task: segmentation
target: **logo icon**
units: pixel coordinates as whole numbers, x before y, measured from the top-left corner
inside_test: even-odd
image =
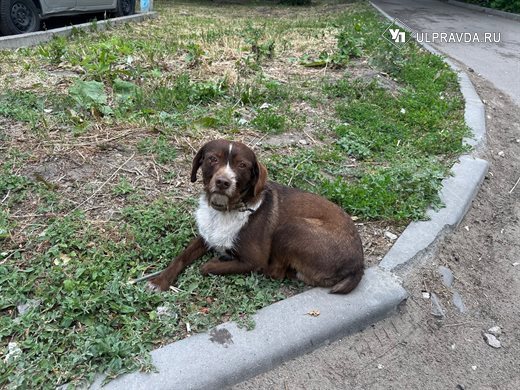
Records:
[[[389,31],[391,35],[391,39],[396,43],[404,43],[405,41],[405,32],[398,29],[389,29]]]
[[[412,29],[398,19],[396,17],[392,22],[385,30],[381,36],[395,46],[400,48],[410,40],[410,38],[414,37],[418,34]]]

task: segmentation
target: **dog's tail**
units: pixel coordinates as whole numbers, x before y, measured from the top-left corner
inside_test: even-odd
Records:
[[[364,269],[362,268],[356,272],[350,273],[347,277],[336,284],[331,288],[330,293],[335,294],[346,294],[350,292],[358,285],[361,280],[364,273]]]

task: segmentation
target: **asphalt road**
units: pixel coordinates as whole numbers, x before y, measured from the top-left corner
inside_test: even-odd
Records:
[[[452,5],[436,0],[374,0],[373,2],[391,16],[400,20],[420,34],[422,39],[432,40],[434,33],[469,33],[473,35],[477,33],[481,39],[484,33],[496,34],[490,36],[493,41],[497,40],[500,32],[499,42],[470,42],[442,42],[438,39],[430,45],[454,59],[464,64],[492,83],[500,90],[508,94],[516,104],[520,105],[520,22],[502,17],[487,14]]]

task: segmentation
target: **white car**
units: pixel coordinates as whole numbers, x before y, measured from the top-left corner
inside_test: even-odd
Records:
[[[135,0],[0,0],[0,35],[11,35],[39,31],[41,24],[41,20],[56,16],[60,16],[75,15],[108,11],[111,15],[118,16],[132,15],[135,11]]]

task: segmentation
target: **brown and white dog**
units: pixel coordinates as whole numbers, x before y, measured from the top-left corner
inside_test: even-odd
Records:
[[[200,267],[202,274],[227,274],[260,272],[273,278],[295,277],[312,286],[332,287],[331,293],[347,293],[354,289],[360,281],[364,272],[362,243],[352,220],[340,207],[320,196],[267,181],[267,170],[257,159],[253,151],[242,143],[223,140],[214,140],[204,145],[194,157],[191,175],[191,182],[197,181],[197,171],[202,168],[204,191],[195,214],[199,234],[177,258],[158,276],[149,281],[151,289],[166,291],[184,269],[209,250],[214,250],[220,254]]]

